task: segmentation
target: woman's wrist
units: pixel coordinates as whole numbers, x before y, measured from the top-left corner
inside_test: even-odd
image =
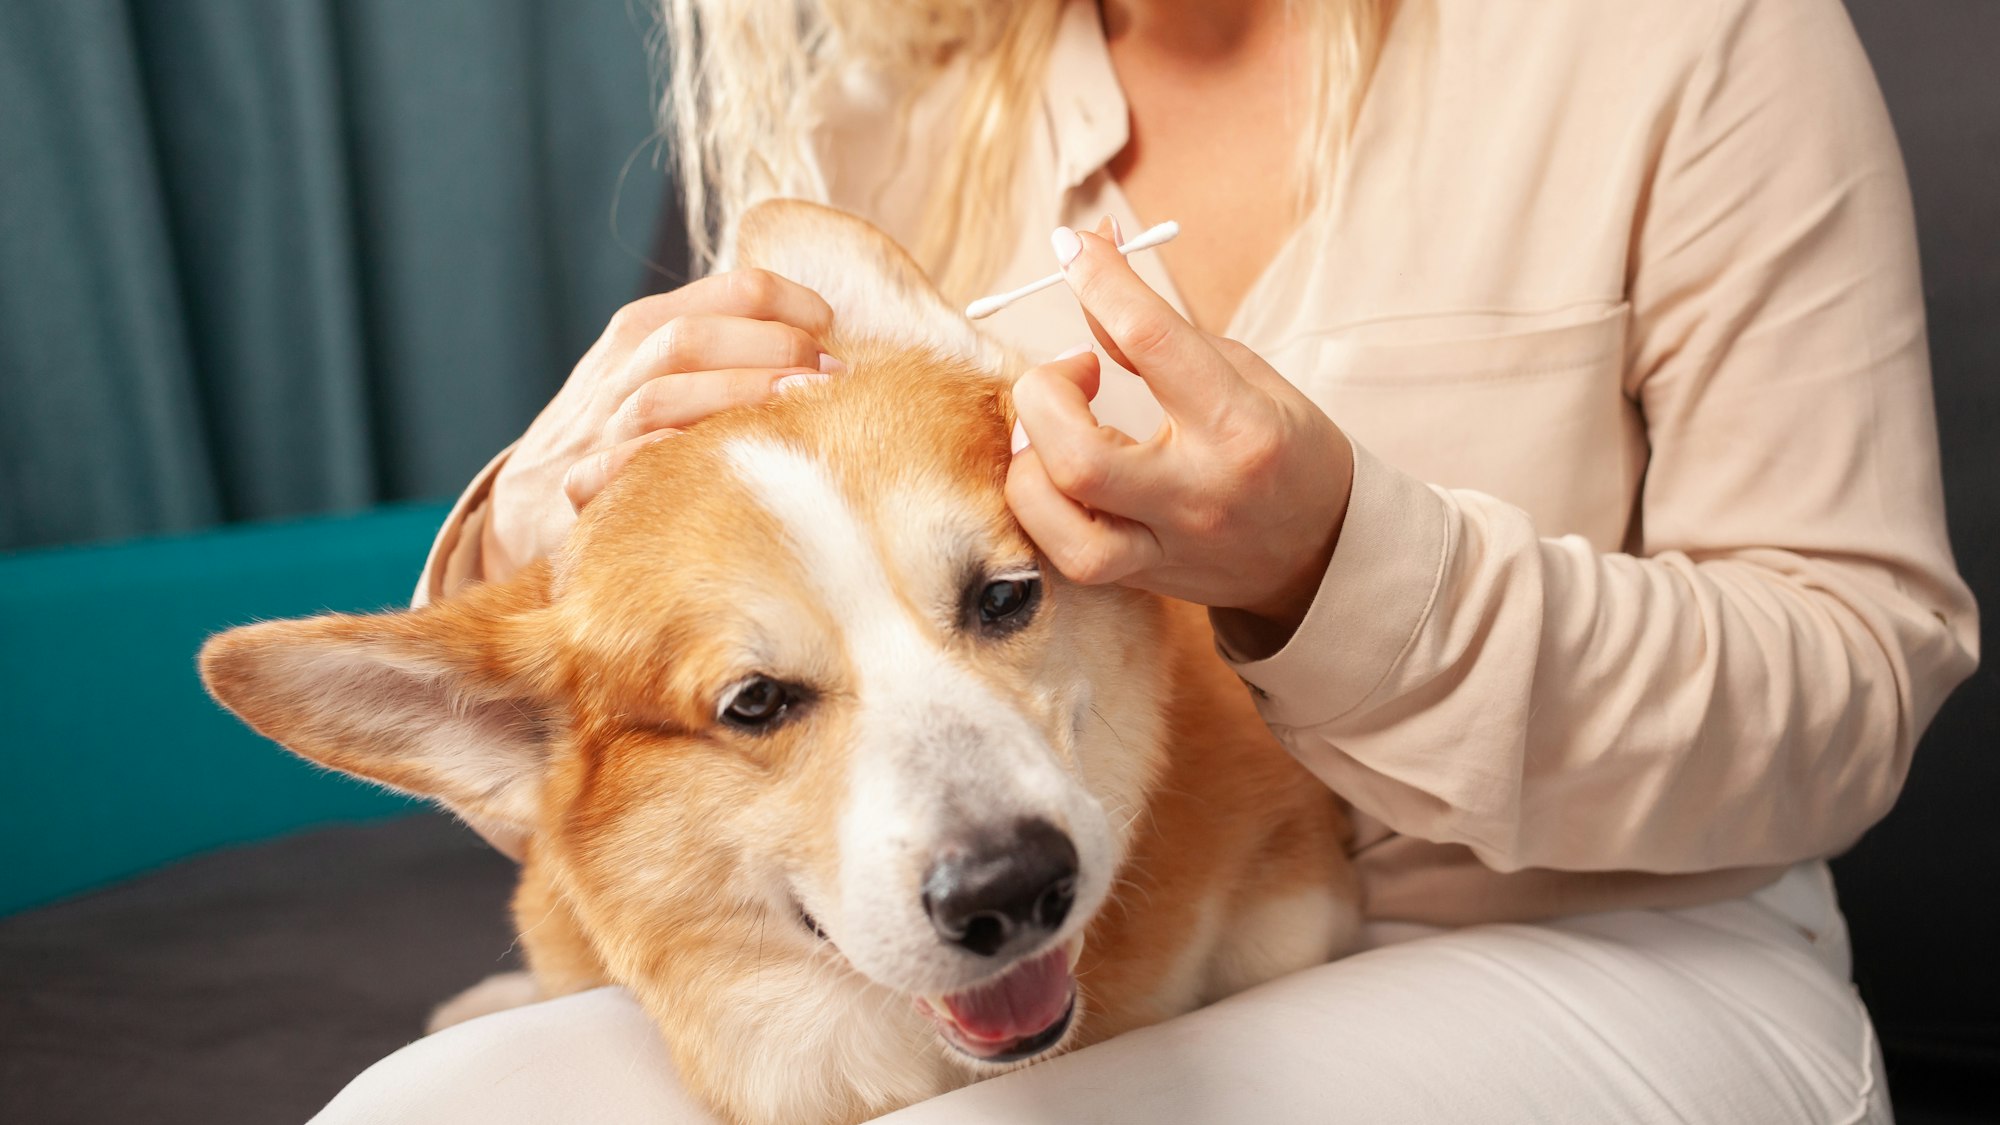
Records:
[[[1294,577],[1268,599],[1255,605],[1219,611],[1237,616],[1239,631],[1267,654],[1281,649],[1295,634],[1311,609],[1331,562],[1335,537]]]
[[[1334,439],[1329,443],[1331,459],[1325,478],[1332,485],[1323,503],[1326,514],[1313,519],[1323,529],[1306,540],[1315,545],[1301,556],[1298,565],[1266,596],[1239,608],[1215,608],[1216,619],[1228,622],[1232,636],[1247,656],[1263,657],[1279,651],[1295,635],[1316,600],[1341,537],[1352,491],[1354,462],[1352,444],[1334,427]]]

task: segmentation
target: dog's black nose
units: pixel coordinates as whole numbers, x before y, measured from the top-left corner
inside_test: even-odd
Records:
[[[930,867],[923,882],[923,905],[936,931],[945,940],[982,956],[993,956],[1031,943],[1061,926],[1073,903],[1078,869],[1077,851],[1068,837],[1048,821],[1037,818],[1017,821],[1010,832],[976,837],[957,848],[950,849]]]

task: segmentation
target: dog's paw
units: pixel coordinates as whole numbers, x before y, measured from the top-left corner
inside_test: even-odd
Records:
[[[543,998],[532,976],[525,970],[492,975],[435,1008],[426,1024],[426,1035],[481,1016],[533,1003]]]

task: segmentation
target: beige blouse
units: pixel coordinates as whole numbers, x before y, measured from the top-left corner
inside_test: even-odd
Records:
[[[1839,0],[1406,0],[1322,220],[1295,234],[1253,287],[1226,334],[1247,343],[1316,400],[1357,443],[1356,478],[1343,534],[1316,602],[1294,639],[1264,660],[1231,659],[1285,745],[1357,810],[1356,854],[1373,917],[1449,924],[1700,901],[1752,889],[1790,863],[1841,851],[1892,805],[1923,727],[1976,662],[1977,613],[1946,540],[1923,314],[1906,177],[1872,73]],[[1127,113],[1093,5],[1074,0],[1059,35],[1034,136],[1018,162],[1019,250],[996,290],[1049,273],[1048,230],[1115,214],[1128,231],[1171,216],[1134,215],[1106,168],[1127,140]],[[934,131],[951,84],[929,96],[900,143],[878,93],[854,81],[831,107],[820,146],[832,200],[910,240]],[[1015,305],[985,324],[1029,355],[1049,355],[1089,338],[1073,298],[1060,288]],[[441,596],[476,575],[487,471],[442,531],[418,599]],[[1142,383],[1108,365],[1100,416],[1142,436],[1159,416]],[[1178,303],[1157,255],[1139,255],[1137,271]]]

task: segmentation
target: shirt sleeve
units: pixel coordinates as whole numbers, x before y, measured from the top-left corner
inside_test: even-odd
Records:
[[[513,449],[511,445],[494,457],[476,476],[459,497],[434,539],[412,598],[412,608],[420,608],[449,596],[471,582],[483,580],[481,544],[488,512],[487,503],[495,477]]]
[[[1977,661],[1977,610],[1954,565],[1946,535],[1911,201],[1885,107],[1844,9],[1832,0],[1778,0],[1729,10],[1682,91],[1635,228],[1628,289],[1634,318],[1626,388],[1643,411],[1650,448],[1631,554],[1599,552],[1579,538],[1541,535],[1524,512],[1487,494],[1424,485],[1359,449],[1349,516],[1315,604],[1292,639],[1269,656],[1248,650],[1225,613],[1215,617],[1221,650],[1256,692],[1265,719],[1301,760],[1358,807],[1403,834],[1469,846],[1488,867],[1687,872],[1793,862],[1840,851],[1891,807],[1923,727]]]

